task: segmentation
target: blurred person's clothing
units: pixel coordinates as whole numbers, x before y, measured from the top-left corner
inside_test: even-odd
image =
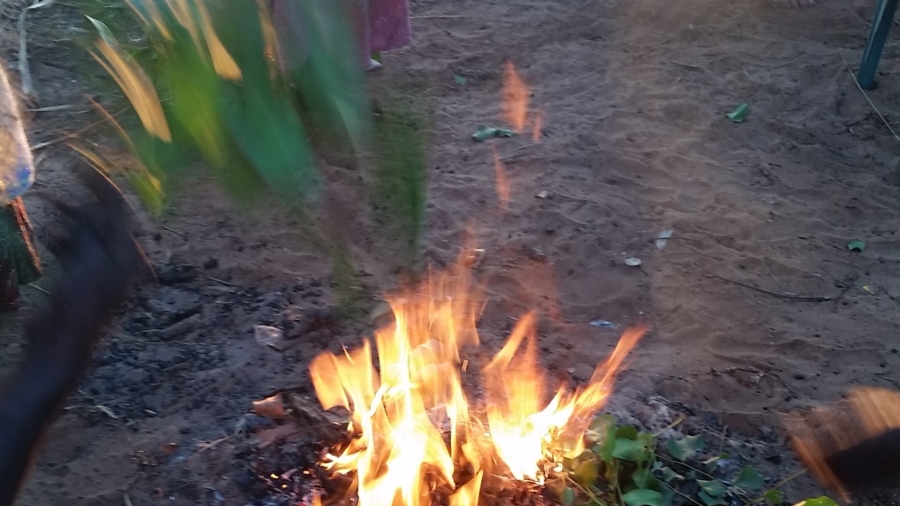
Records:
[[[350,11],[345,21],[352,23],[359,59],[364,68],[369,69],[373,66],[372,54],[402,48],[411,42],[411,33],[409,0],[347,0]],[[279,42],[290,49],[290,55],[280,51],[284,63],[289,67],[300,66],[307,49],[304,38],[301,17],[302,10],[297,2],[323,0],[271,0],[275,27]]]

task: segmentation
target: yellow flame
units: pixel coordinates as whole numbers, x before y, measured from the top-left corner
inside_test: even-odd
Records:
[[[323,466],[340,475],[355,473],[359,506],[429,506],[437,489],[446,491],[450,506],[477,506],[483,480],[494,472],[495,463],[502,462],[515,479],[541,481],[545,475],[544,468],[581,449],[586,423],[603,404],[624,358],[643,333],[643,329],[628,330],[611,356],[598,366],[590,383],[572,393],[561,388],[548,404],[544,392],[545,377],[539,365],[536,338],[536,313],[529,313],[521,318],[504,346],[483,370],[487,431],[471,410],[462,385],[462,349],[480,344],[475,322],[484,302],[483,292],[471,279],[471,258],[464,252],[455,268],[442,272],[431,272],[425,282],[388,298],[396,322],[375,332],[379,368],[374,368],[372,344],[367,339],[360,348],[338,355],[326,352],[316,357],[309,367],[317,397],[325,410],[340,406],[350,411],[350,444],[325,457]],[[557,434],[567,437],[560,453]]]

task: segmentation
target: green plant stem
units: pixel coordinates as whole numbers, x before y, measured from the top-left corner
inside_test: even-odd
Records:
[[[698,469],[684,462],[673,459],[668,458],[661,455],[657,454],[657,457],[668,462],[683,465],[689,469],[701,474],[707,478],[721,482],[721,480],[706,472]]]
[[[773,486],[769,488],[760,496],[748,504],[758,504],[761,502],[765,501],[765,494],[769,491],[775,489],[779,489],[783,486],[791,481],[800,477],[807,473],[806,469],[800,469],[787,477],[783,479],[778,482]]]
[[[666,483],[661,482],[663,485],[675,493],[690,501],[698,506],[705,506],[693,498],[685,494],[673,487]]]
[[[597,496],[591,491],[580,484],[570,477],[568,473],[564,473],[565,480],[569,482],[573,485],[583,493],[588,496],[591,501],[594,501],[602,506],[607,506],[607,503]]]

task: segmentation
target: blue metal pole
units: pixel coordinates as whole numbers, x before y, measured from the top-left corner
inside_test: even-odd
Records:
[[[872,90],[875,85],[875,77],[885,44],[900,0],[879,0],[870,32],[858,73],[858,82],[864,90]]]

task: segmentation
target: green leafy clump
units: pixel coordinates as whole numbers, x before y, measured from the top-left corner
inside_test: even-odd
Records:
[[[307,224],[319,216],[325,238],[313,227],[304,227],[312,242],[332,258],[335,279],[347,292],[356,273],[341,229],[344,225],[320,198],[329,181],[320,160],[336,153],[348,157],[345,167],[360,171],[359,181],[372,181],[371,202],[386,230],[400,230],[403,241],[416,256],[424,220],[426,160],[428,121],[425,105],[393,101],[377,115],[373,115],[347,14],[350,0],[327,2],[288,2],[292,12],[276,20],[269,2],[237,2],[150,0],[75,0],[93,34],[89,50],[127,100],[124,109],[112,115],[96,105],[124,142],[134,161],[128,167],[114,166],[100,155],[80,146],[79,151],[100,168],[125,174],[149,209],[160,214],[169,195],[182,186],[180,179],[200,168],[209,168],[223,187],[245,208],[277,205]],[[293,23],[289,29],[276,32],[276,21]]]
[[[783,493],[777,488],[794,477],[782,481],[774,487],[767,487],[765,479],[752,466],[745,466],[735,475],[723,476],[716,463],[730,459],[726,454],[709,456],[706,443],[701,436],[691,436],[667,441],[662,452],[655,436],[631,426],[619,426],[613,416],[603,415],[594,420],[586,434],[587,450],[575,459],[564,459],[562,474],[552,475],[547,485],[559,493],[559,500],[565,506],[666,506],[672,504],[690,504],[710,506],[741,504],[746,505],[765,504],[780,505],[783,501]],[[807,506],[834,506],[825,498],[807,500]]]

